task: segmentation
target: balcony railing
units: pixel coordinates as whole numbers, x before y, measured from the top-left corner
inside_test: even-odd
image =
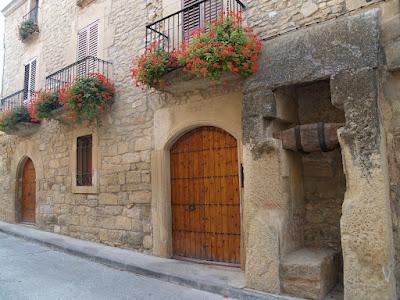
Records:
[[[40,7],[36,6],[34,8],[25,15],[24,14],[23,21],[33,21],[33,23],[37,23],[38,21],[38,14],[39,8]]]
[[[31,91],[21,90],[3,98],[0,101],[0,111],[8,111],[14,108],[25,106],[28,104],[30,98],[33,94],[35,92]]]
[[[146,26],[146,50],[152,43],[157,43],[166,51],[170,51],[174,49],[178,49],[183,41],[189,40],[192,32],[197,29],[202,28],[206,29],[208,25],[217,18],[221,13],[233,11],[233,12],[238,13],[246,6],[239,0],[201,0],[175,13],[165,17],[153,23]]]
[[[105,75],[107,78],[111,73],[111,63],[94,57],[88,56],[46,77],[46,89],[52,91],[59,91],[61,87],[65,86],[73,82],[76,78],[90,76],[96,73],[100,73]]]

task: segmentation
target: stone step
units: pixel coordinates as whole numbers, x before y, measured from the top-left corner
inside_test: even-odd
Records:
[[[295,295],[311,299],[323,299],[336,285],[338,278],[338,271],[337,254],[335,251],[328,249],[311,249],[303,248],[290,253],[281,261],[281,279],[282,289],[284,293]]]

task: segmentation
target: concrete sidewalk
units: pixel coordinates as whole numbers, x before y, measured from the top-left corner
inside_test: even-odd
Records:
[[[203,264],[199,264],[171,259],[160,258],[128,250],[111,247],[95,243],[47,232],[41,231],[27,226],[0,222],[0,231],[9,234],[31,241],[36,242],[61,251],[84,258],[115,268],[133,273],[158,279],[165,281],[238,299],[266,299],[270,300],[295,299],[295,298],[259,292],[244,288],[245,284],[244,273],[239,269]]]

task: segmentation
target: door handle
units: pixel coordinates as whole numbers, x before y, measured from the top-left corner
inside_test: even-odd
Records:
[[[188,211],[191,212],[195,210],[196,210],[196,208],[195,204],[189,204],[188,207]]]

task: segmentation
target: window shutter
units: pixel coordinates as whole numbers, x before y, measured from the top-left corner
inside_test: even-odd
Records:
[[[25,65],[24,72],[24,102],[28,101],[31,96],[34,92],[36,87],[36,70],[37,64],[36,59]]]
[[[83,59],[88,56],[88,30],[89,29],[85,28],[78,33],[78,44],[77,59],[79,60]]]
[[[183,12],[183,32],[184,38],[186,41],[190,39],[190,34],[195,30],[201,27],[201,9],[200,5],[197,5],[190,9]],[[198,2],[198,0],[183,0],[183,4],[184,8],[186,8]]]
[[[28,97],[29,86],[30,70],[30,64],[26,64],[24,68],[24,102]]]
[[[87,28],[86,28],[78,32],[77,52],[77,60],[80,61],[87,57],[88,53],[87,54],[88,42],[88,32]],[[78,74],[81,76],[85,74],[86,72],[86,63],[87,62],[83,61],[78,65]]]
[[[183,32],[185,40],[189,40],[191,32],[197,29],[206,27],[205,25],[217,19],[219,14],[223,11],[223,0],[208,0],[203,3],[198,5],[187,11],[183,12]],[[188,7],[198,2],[198,0],[183,0],[184,8]]]
[[[35,90],[36,82],[36,60],[35,60],[31,62],[30,67],[30,82],[29,91],[31,95]]]
[[[213,0],[209,1],[206,1],[204,5],[204,20],[209,23],[210,23],[217,19],[220,13],[222,13],[223,9],[223,4],[222,0]]]
[[[89,33],[88,53],[89,56],[93,57],[97,57],[98,47],[98,23],[96,22],[90,26],[88,31]],[[93,74],[96,70],[96,61],[91,59],[90,61],[89,59],[89,72]]]
[[[90,56],[97,57],[98,45],[98,23],[96,22],[89,27],[89,35],[88,54]]]
[[[96,22],[81,30],[78,34],[78,52],[77,50],[78,55],[77,59],[82,60],[89,56],[93,57],[97,57],[98,53],[98,37],[99,27],[98,22]],[[82,75],[86,74],[87,70],[90,73],[94,72],[96,65],[94,60],[88,59],[81,63],[78,68],[79,74]]]

